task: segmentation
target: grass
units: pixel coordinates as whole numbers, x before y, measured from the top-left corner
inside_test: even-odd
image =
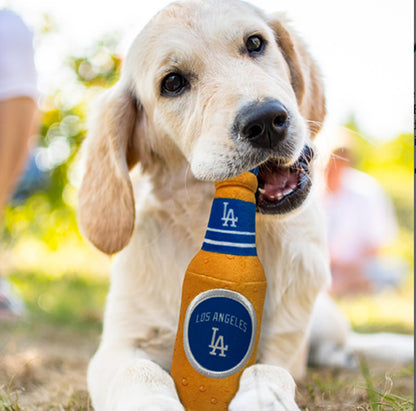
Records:
[[[6,392],[2,394],[3,389],[4,388],[0,387],[0,409],[4,411],[23,411],[21,407],[18,404],[18,399],[17,395],[13,398],[8,394]]]
[[[409,411],[414,409],[414,401],[408,398],[392,393],[391,391],[393,387],[393,379],[389,376],[385,376],[385,386],[383,390],[376,388],[367,363],[362,360],[360,364],[361,373],[365,381],[365,386],[358,385],[357,387],[363,389],[367,392],[368,400],[372,410],[380,410],[391,409],[396,410]],[[413,374],[414,368],[409,366],[408,372]],[[402,374],[406,375],[406,369],[402,369]]]
[[[76,273],[68,273],[59,277],[33,272],[17,272],[11,273],[8,277],[23,299],[28,310],[30,321],[48,323],[60,326],[70,326],[82,329],[93,327],[99,329],[101,324],[102,312],[108,288],[108,278]]]
[[[302,409],[311,411],[338,410],[342,411],[363,410],[382,411],[386,410],[403,411],[412,410],[414,406],[413,397],[413,366],[400,367],[394,371],[386,371],[383,367],[371,365],[361,361],[359,370],[338,370],[310,369],[305,380],[298,384],[297,402]]]
[[[67,401],[63,403],[57,404],[59,403],[48,405],[46,409],[50,410],[69,411],[87,411],[92,410],[88,396],[85,394],[75,393],[75,395]],[[2,394],[2,389],[0,386],[0,410],[5,411],[26,411],[28,408],[22,408],[19,404],[19,397],[17,393],[9,394]]]
[[[28,311],[28,318],[20,323],[0,326],[0,358],[5,367],[0,367],[0,410],[8,411],[77,410],[91,410],[85,379],[87,363],[98,345],[103,307],[108,287],[108,278],[84,273],[62,273],[54,276],[33,271],[16,270],[11,273],[9,278],[24,300]],[[303,410],[368,410],[381,411],[388,410],[405,411],[413,409],[413,367],[403,367],[387,370],[361,361],[359,370],[354,371],[315,369],[310,369],[305,380],[298,385],[297,402]],[[390,311],[389,330],[411,332],[410,319],[413,314],[407,311],[413,300],[408,292],[396,295],[398,301],[394,304],[394,294],[385,295],[392,307],[398,307],[395,317]],[[361,297],[356,301],[367,322],[357,324],[360,331],[387,331],[379,314],[383,312],[373,307],[380,303],[369,297]],[[352,299],[347,303],[354,306]],[[348,304],[341,300],[341,305]],[[351,314],[354,320],[354,309]]]

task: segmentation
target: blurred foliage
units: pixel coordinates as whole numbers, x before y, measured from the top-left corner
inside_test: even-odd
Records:
[[[36,191],[22,201],[18,198],[6,210],[1,232],[3,240],[13,241],[28,235],[35,235],[53,250],[68,236],[79,236],[76,223],[75,209],[76,205],[76,187],[79,183],[80,168],[76,160],[78,151],[86,133],[86,120],[89,102],[104,89],[115,83],[119,76],[121,60],[114,52],[118,41],[112,36],[107,36],[87,49],[84,55],[68,58],[64,66],[72,72],[72,84],[63,85],[61,89],[44,98],[41,107],[41,123],[39,128],[38,145],[33,154],[36,169],[40,171],[47,183],[43,183],[36,187]]]
[[[86,119],[87,107],[90,100],[104,89],[115,83],[118,79],[121,59],[115,55],[116,41],[109,36],[88,49],[86,55],[78,57],[69,57],[67,63],[75,75],[72,87],[78,89],[79,101],[72,105],[68,105],[65,94],[59,89],[54,95],[48,97],[44,103],[43,117],[40,130],[40,146],[47,149],[45,161],[41,166],[48,168],[51,176],[50,184],[45,193],[52,208],[62,206],[65,201],[64,191],[71,180],[71,167],[86,132]],[[41,153],[38,160],[42,162]]]
[[[121,60],[113,51],[116,45],[116,41],[113,37],[109,36],[100,41],[97,45],[90,50],[89,55],[80,57],[70,57],[70,63],[77,76],[77,81],[78,81],[88,87],[99,87],[106,88],[112,85],[118,80],[120,71]]]
[[[42,22],[41,20],[39,31],[41,35],[44,35],[53,32],[57,31],[57,26],[55,21],[53,17],[48,13],[43,13],[42,16]]]
[[[345,125],[346,129],[353,131],[350,135],[352,140],[351,143],[355,159],[355,167],[375,177],[382,185],[386,191],[392,198],[397,212],[400,224],[408,229],[413,230],[413,203],[414,191],[413,182],[414,160],[414,135],[410,133],[401,134],[390,140],[386,141],[373,140],[361,134],[358,127],[353,118]]]
[[[413,278],[410,274],[413,273],[414,259],[414,184],[414,135],[410,133],[401,134],[390,140],[386,141],[375,140],[361,134],[359,128],[352,117],[345,127],[350,131],[349,136],[352,140],[350,144],[354,154],[354,167],[369,174],[378,180],[386,192],[392,199],[399,226],[399,235],[397,240],[387,252],[404,258],[409,263],[409,282],[408,286],[413,286]]]
[[[393,200],[399,220],[400,225],[410,230],[413,230],[413,213],[412,206],[414,194],[413,179],[413,159],[414,155],[413,134],[401,134],[395,139],[384,143],[377,147],[374,147],[363,139],[356,138],[357,168],[367,172],[378,180]]]

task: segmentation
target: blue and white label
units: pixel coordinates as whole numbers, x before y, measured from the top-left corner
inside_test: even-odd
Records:
[[[257,256],[255,238],[255,222],[256,204],[236,199],[222,198],[215,198],[212,205],[210,217],[204,241],[202,247],[203,250],[213,252],[243,256]]]
[[[224,378],[232,375],[242,369],[250,357],[253,349],[257,327],[255,310],[249,300],[239,293],[224,289],[213,289],[200,294],[189,304],[185,317],[184,326],[184,347],[188,360],[195,369],[202,374],[214,378]]]

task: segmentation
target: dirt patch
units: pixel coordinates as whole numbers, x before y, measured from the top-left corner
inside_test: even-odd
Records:
[[[0,394],[9,399],[11,403],[16,403],[25,410],[70,410],[90,409],[86,385],[86,374],[88,362],[98,344],[98,332],[87,331],[83,333],[69,329],[43,326],[28,331],[20,326],[11,333],[0,332],[0,364]]]

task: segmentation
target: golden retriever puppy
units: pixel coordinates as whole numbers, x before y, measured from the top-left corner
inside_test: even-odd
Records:
[[[314,193],[313,176],[314,150],[312,140],[325,116],[325,103],[319,71],[303,44],[280,15],[268,15],[250,4],[236,0],[194,0],[174,3],[155,16],[134,41],[124,62],[120,81],[104,94],[96,108],[85,145],[86,170],[80,191],[79,220],[86,237],[98,248],[108,254],[119,252],[115,260],[105,314],[102,342],[89,367],[88,384],[95,410],[183,410],[169,372],[179,312],[182,280],[187,266],[202,244],[214,191],[214,181],[230,178],[259,165],[257,201],[257,248],[267,276],[268,285],[257,363],[242,374],[239,390],[230,405],[230,410],[295,410],[293,376],[301,375],[305,367],[305,340],[311,313],[317,294],[329,284],[329,272],[322,218]]]

